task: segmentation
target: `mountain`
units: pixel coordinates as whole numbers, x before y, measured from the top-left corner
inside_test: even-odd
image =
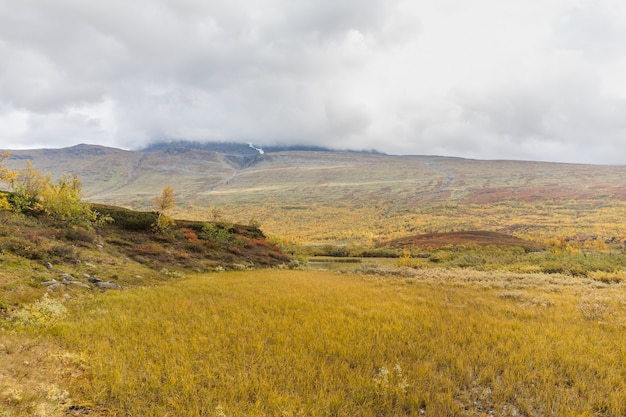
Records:
[[[171,150],[175,149],[198,150],[205,150],[212,151],[228,155],[243,156],[248,156],[273,152],[290,151],[308,151],[331,152],[338,151],[329,148],[317,146],[303,145],[277,146],[260,147],[250,143],[245,144],[229,142],[208,142],[204,143],[180,140],[182,141],[162,142],[151,144],[142,150],[148,152],[154,152]],[[372,151],[360,151],[364,153],[379,153],[373,149]]]
[[[487,161],[435,156],[394,156],[371,152],[336,151],[325,149],[307,150],[259,149],[247,144],[229,144],[195,145],[185,142],[156,145],[137,152],[91,145],[79,145],[68,148],[12,151],[8,166],[23,167],[28,160],[37,168],[56,176],[69,172],[78,174],[84,185],[85,197],[91,201],[149,211],[154,197],[168,184],[174,188],[178,203],[176,216],[197,219],[212,215],[228,217],[235,221],[257,220],[269,234],[309,243],[367,241],[405,236],[414,233],[447,232],[457,230],[481,230],[506,231],[538,237],[598,234],[620,238],[625,232],[612,216],[622,216],[626,199],[626,166],[610,166],[498,160]]]

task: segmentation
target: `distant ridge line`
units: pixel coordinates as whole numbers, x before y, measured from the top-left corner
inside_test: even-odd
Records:
[[[206,150],[229,155],[245,156],[258,155],[260,151],[250,146],[250,143],[227,142],[199,142],[181,140],[177,141],[172,141],[156,142],[138,150],[144,152],[159,152],[171,150]],[[262,149],[264,153],[272,153],[288,151],[330,152],[353,152],[357,153],[385,155],[385,154],[376,150],[339,150],[321,146],[303,145],[288,145],[283,146],[277,145],[269,146],[265,146],[254,144],[256,148]]]

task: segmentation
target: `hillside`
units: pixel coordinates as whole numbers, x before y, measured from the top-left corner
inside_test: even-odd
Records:
[[[372,153],[319,150],[269,150],[262,154],[246,145],[214,149],[197,149],[180,143],[141,151],[129,151],[81,144],[67,149],[13,151],[9,166],[20,167],[29,159],[41,170],[56,175],[74,171],[84,183],[85,197],[91,201],[143,210],[149,209],[153,198],[168,184],[174,187],[178,200],[177,215],[182,218],[201,219],[217,213],[229,220],[246,223],[251,219],[258,220],[267,234],[301,243],[352,243],[369,245],[376,241],[417,234],[469,230],[484,230],[514,234],[533,239],[546,239],[564,236],[580,240],[590,235],[622,241],[626,233],[620,222],[626,216],[626,167],[515,161],[484,161],[432,156],[394,156]]]
[[[93,230],[72,226],[63,226],[44,217],[31,217],[0,210],[0,316],[15,306],[37,299],[47,290],[57,293],[73,294],[100,290],[119,289],[130,286],[147,285],[191,273],[230,270],[244,270],[259,267],[270,267],[289,263],[290,259],[277,247],[267,242],[263,233],[254,226],[221,223],[178,220],[172,228],[161,234],[151,230],[157,216],[151,212],[138,212],[112,206],[94,205],[94,209],[114,219],[112,223],[99,226]]]

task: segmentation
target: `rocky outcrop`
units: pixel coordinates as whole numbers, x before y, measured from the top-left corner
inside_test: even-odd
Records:
[[[95,287],[102,290],[109,290],[113,289],[120,290],[124,288],[115,282],[104,281],[96,276],[88,274],[83,274],[82,280],[75,277],[71,274],[67,273],[63,273],[58,277],[62,280],[59,281],[53,278],[52,280],[42,282],[41,285],[45,287],[50,291],[59,291],[61,288],[70,286],[83,288],[91,290]]]

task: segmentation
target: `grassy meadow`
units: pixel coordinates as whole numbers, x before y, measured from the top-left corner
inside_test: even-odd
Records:
[[[157,286],[97,295],[65,303],[68,312],[45,332],[64,349],[80,357],[80,377],[72,377],[66,404],[73,404],[71,409],[95,416],[482,416],[622,416],[626,414],[626,294],[623,284],[607,284],[583,278],[560,275],[497,273],[463,270],[400,270],[388,268],[370,272],[350,272],[269,270],[200,275]]]
[[[280,196],[269,195],[266,201],[261,197],[257,200],[238,202],[229,201],[221,204],[219,199],[212,200],[209,208],[198,206],[180,208],[177,215],[197,219],[211,218],[213,212],[220,212],[224,218],[244,223],[251,219],[258,221],[265,232],[286,244],[305,245],[326,244],[363,247],[370,247],[384,241],[413,234],[470,230],[485,230],[502,232],[533,241],[550,244],[562,238],[577,240],[583,237],[596,236],[603,241],[617,237],[622,242],[626,233],[626,226],[623,220],[626,216],[626,202],[619,200],[583,200],[501,201],[477,204],[469,202],[422,203],[379,199],[377,203],[370,204],[348,201],[341,203],[324,200],[326,196],[320,196],[316,202],[303,202],[294,197],[294,201],[276,201]]]

